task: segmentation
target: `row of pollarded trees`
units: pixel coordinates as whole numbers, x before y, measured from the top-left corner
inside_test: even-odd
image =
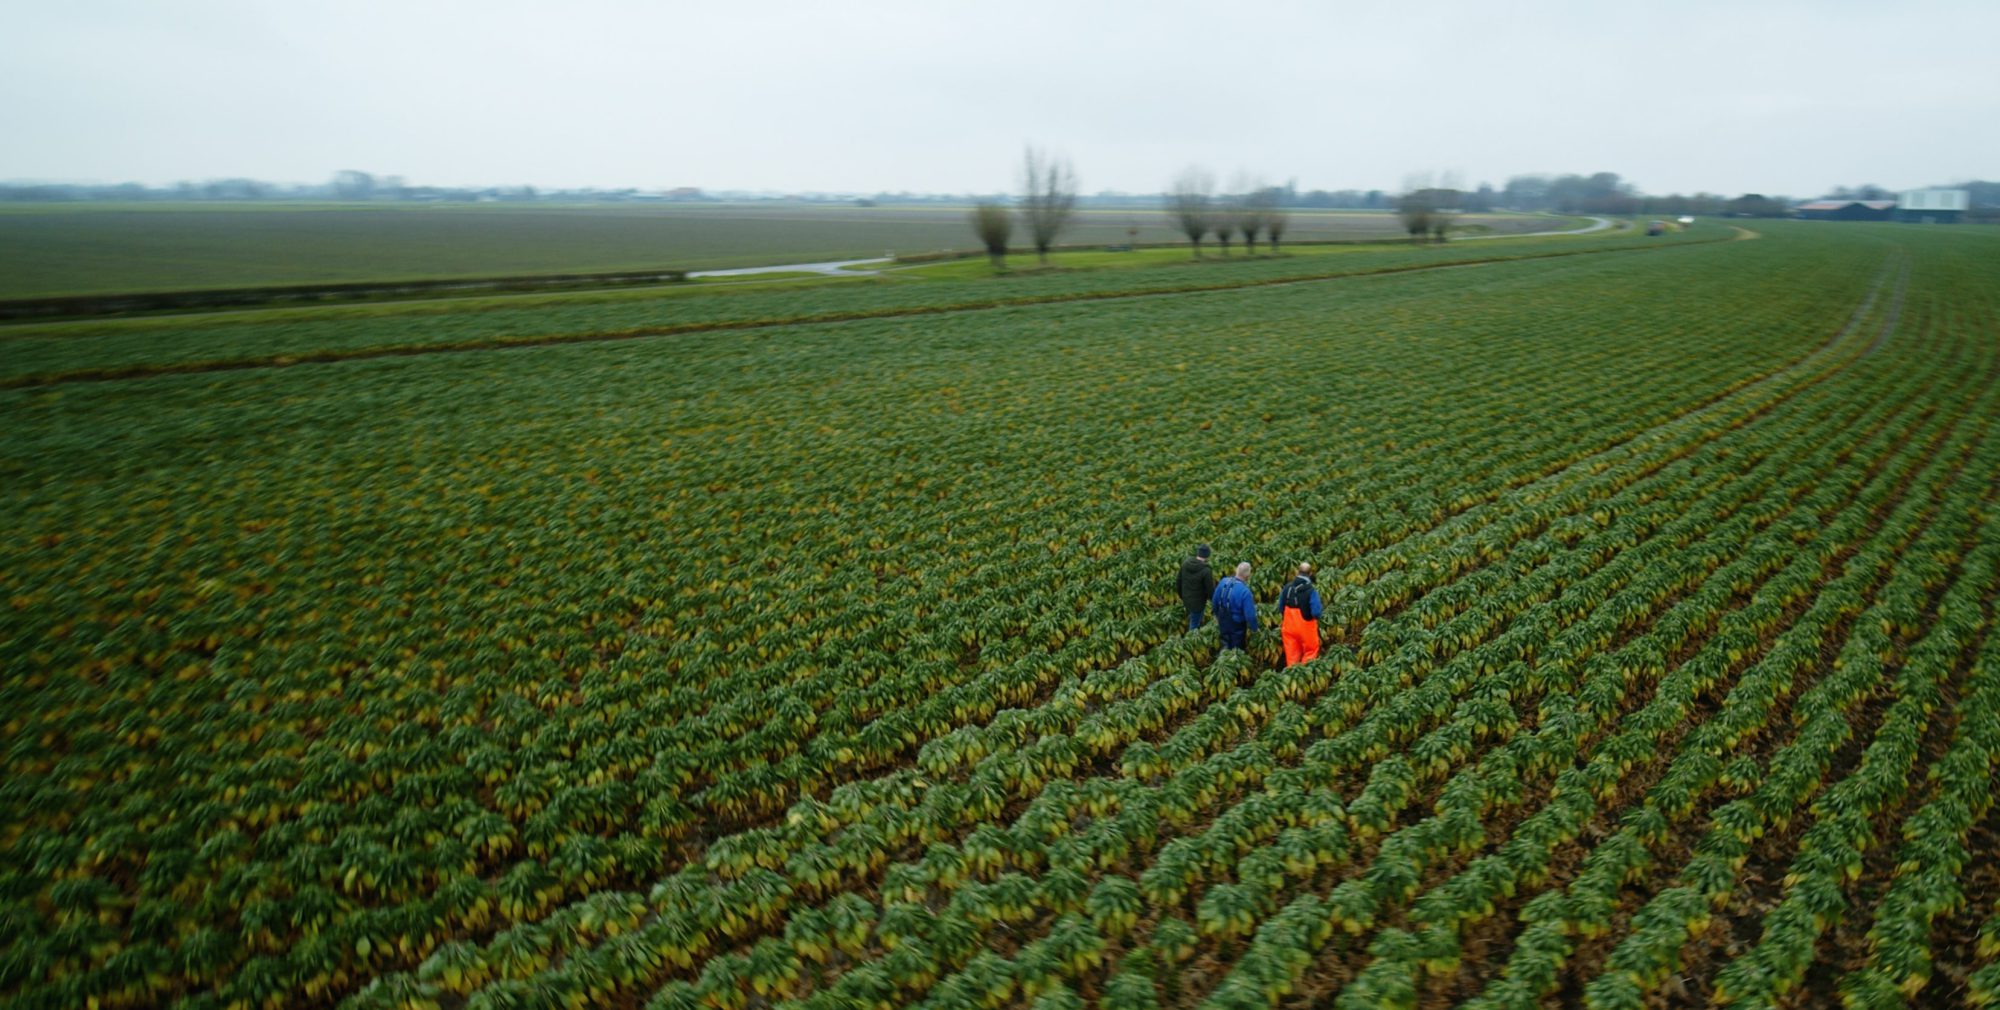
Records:
[[[1408,191],[1397,199],[1396,212],[1404,229],[1414,241],[1421,242],[1428,236],[1432,241],[1443,242],[1461,212],[1463,194],[1454,188],[1427,187]]]
[[[1405,232],[1416,242],[1430,241],[1445,242],[1449,232],[1474,196],[1463,191],[1455,173],[1446,172],[1440,180],[1434,181],[1431,173],[1419,173],[1406,176],[1402,194],[1396,198],[1395,211]]]
[[[1073,167],[1067,159],[1055,158],[1030,147],[1024,157],[1019,215],[1025,225],[1040,261],[1046,265],[1048,251],[1073,218],[1077,195],[1077,182]],[[1002,268],[1015,225],[1015,214],[997,201],[977,201],[969,216],[970,223],[996,268]]]
[[[1253,253],[1261,235],[1274,253],[1278,251],[1290,221],[1280,188],[1241,179],[1231,193],[1217,193],[1213,176],[1205,170],[1191,167],[1175,179],[1164,208],[1174,227],[1190,239],[1195,256],[1200,257],[1202,239],[1213,236],[1228,256],[1233,238],[1240,236],[1247,254]],[[1040,261],[1046,265],[1049,250],[1073,220],[1077,194],[1076,176],[1072,164],[1030,147],[1025,154],[1022,173],[1022,195],[1015,211],[994,200],[977,201],[968,216],[970,225],[996,268],[1002,268],[1018,221],[1025,226]]]
[[[1229,253],[1232,236],[1240,234],[1247,254],[1254,254],[1259,234],[1266,236],[1271,250],[1277,252],[1289,224],[1289,213],[1280,200],[1281,190],[1276,187],[1241,181],[1232,193],[1216,194],[1213,175],[1201,168],[1191,167],[1175,178],[1167,195],[1166,212],[1175,228],[1189,239],[1194,255],[1199,257],[1203,238],[1213,234],[1226,257]]]

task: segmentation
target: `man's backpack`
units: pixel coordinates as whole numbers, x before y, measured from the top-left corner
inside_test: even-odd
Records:
[[[1298,610],[1302,616],[1310,617],[1311,599],[1314,585],[1308,580],[1296,577],[1286,588],[1281,598],[1281,607]]]

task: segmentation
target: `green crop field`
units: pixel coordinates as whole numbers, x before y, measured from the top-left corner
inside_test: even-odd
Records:
[[[986,276],[953,269],[880,278],[278,310],[0,327],[0,508],[9,519],[0,547],[0,1004],[10,1008],[1033,1008],[1984,1006],[2000,1000],[2000,628],[2000,234],[1970,227],[1710,222],[1658,240],[1620,233]],[[1173,573],[1201,541],[1222,569],[1249,560],[1262,623],[1245,652],[1221,651],[1213,623],[1189,633]],[[1320,570],[1322,655],[1283,667],[1274,596],[1297,561]]]
[[[1186,293],[1522,258],[1553,258],[1646,247],[1629,238],[1601,233],[1441,245],[1318,246],[1282,256],[1191,259],[1179,250],[1148,250],[1133,254],[1058,253],[1050,270],[1023,269],[997,276],[983,258],[917,265],[872,276],[714,285],[700,283],[643,289],[448,299],[8,325],[0,329],[0,387],[95,375],[200,370],[287,362],[309,357],[366,357],[418,350],[460,350],[513,344],[612,340],[647,335],[791,323],[909,315],[1149,294]],[[1702,241],[1699,233],[1681,233],[1652,242]]]
[[[109,292],[228,288],[304,283],[385,281],[566,273],[715,268],[833,260],[978,248],[961,207],[776,204],[543,206],[506,204],[374,206],[360,205],[22,205],[0,208],[0,299]],[[1395,238],[1398,220],[1390,213],[1294,211],[1288,239],[1295,242]],[[1126,242],[1131,227],[1140,242],[1170,242],[1176,238],[1160,211],[1083,211],[1064,241],[1088,245]],[[1574,219],[1492,213],[1466,216],[1461,224],[1495,234],[1575,228]]]

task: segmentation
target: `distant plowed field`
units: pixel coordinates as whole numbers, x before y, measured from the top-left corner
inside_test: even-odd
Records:
[[[8,1007],[875,1008],[1977,1006],[2000,996],[2000,628],[2000,235],[1974,229],[1774,223],[1751,243],[1712,223],[1660,239],[1611,235],[1337,257],[584,303],[110,324],[20,331],[35,357],[0,394],[0,592],[0,1004]],[[1249,560],[1262,623],[1245,652],[1220,652],[1213,623],[1188,633],[1174,570],[1203,541],[1221,573]],[[1283,669],[1275,595],[1300,560],[1319,568],[1323,655]]]

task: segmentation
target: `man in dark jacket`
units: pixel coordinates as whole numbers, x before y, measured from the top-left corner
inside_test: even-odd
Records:
[[[1236,567],[1234,575],[1223,579],[1217,585],[1211,600],[1224,650],[1245,648],[1247,633],[1258,628],[1254,597],[1247,583],[1253,569],[1248,562],[1241,562]]]
[[[1195,556],[1185,560],[1180,568],[1178,579],[1178,591],[1188,613],[1188,627],[1191,631],[1200,627],[1216,583],[1208,562],[1211,550],[1208,544],[1202,544],[1195,550]]]

